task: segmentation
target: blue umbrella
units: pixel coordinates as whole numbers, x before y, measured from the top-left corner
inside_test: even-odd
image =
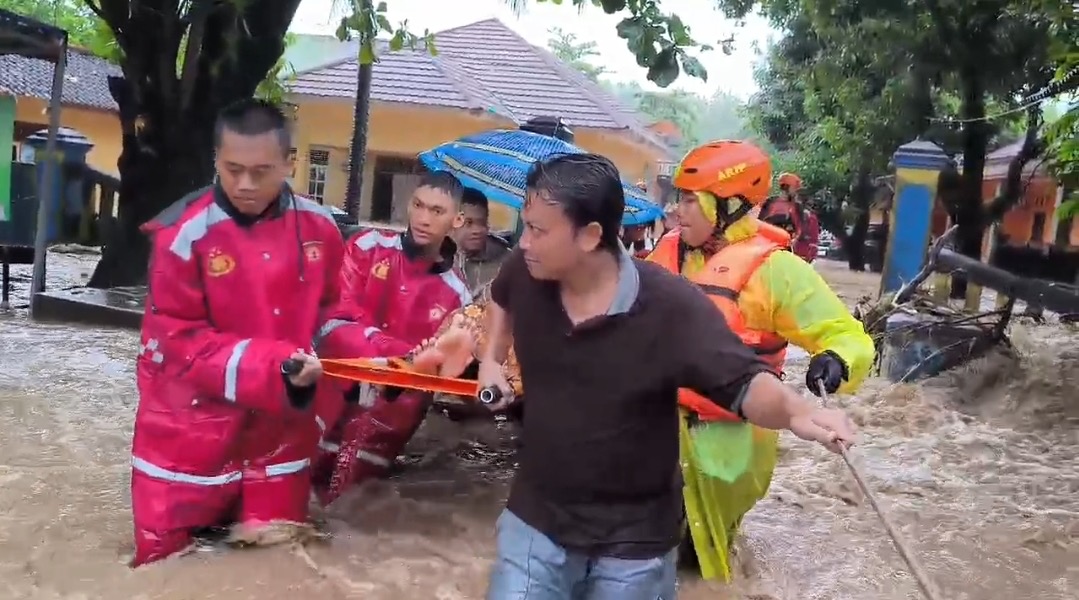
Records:
[[[586,151],[557,138],[520,130],[492,130],[440,145],[419,155],[420,160],[428,170],[439,170],[454,173],[466,186],[480,190],[492,201],[519,209],[523,204],[526,176],[535,162],[560,154],[578,154]],[[623,180],[626,204],[623,225],[637,225],[650,223],[663,217],[662,209],[648,199],[644,192]]]

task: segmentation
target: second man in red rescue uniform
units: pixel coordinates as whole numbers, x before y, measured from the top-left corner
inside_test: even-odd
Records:
[[[341,304],[319,334],[316,344],[322,358],[364,356],[372,344],[382,356],[401,356],[435,334],[446,315],[472,301],[465,279],[453,268],[458,248],[449,234],[462,224],[463,185],[450,173],[433,171],[424,175],[408,204],[409,229],[399,234],[372,230],[359,233],[348,241],[340,280]],[[423,421],[431,402],[431,395],[417,392],[391,393],[372,398],[364,391],[358,401],[354,390],[348,403],[340,395],[320,397],[318,413],[325,431],[314,482],[324,503],[332,502],[345,485],[384,475]],[[346,446],[351,453],[341,458],[337,454]]]

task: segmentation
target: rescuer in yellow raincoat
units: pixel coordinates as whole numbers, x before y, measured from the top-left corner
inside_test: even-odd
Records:
[[[681,162],[672,183],[679,191],[678,217],[681,225],[663,237],[648,258],[700,285],[726,317],[732,329],[781,375],[788,342],[797,345],[812,354],[805,381],[812,392],[817,393],[816,380],[822,380],[828,392],[852,392],[866,376],[874,359],[874,343],[814,268],[789,251],[790,239],[786,232],[749,216],[750,210],[766,200],[771,185],[772,171],[769,156],[748,142],[716,141],[690,151]],[[730,579],[729,546],[743,517],[766,493],[776,461],[777,432],[760,429],[717,411],[714,404],[699,401],[694,393],[683,389],[679,398],[684,418],[680,431],[687,517],[692,548],[704,579]],[[700,467],[713,457],[700,455],[709,447],[694,443],[696,427],[708,427],[710,423],[753,430],[739,451],[751,454],[736,475],[725,480],[705,474]]]

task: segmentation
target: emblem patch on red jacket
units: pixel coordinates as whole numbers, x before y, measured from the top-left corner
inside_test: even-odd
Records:
[[[303,244],[303,250],[308,262],[317,262],[321,260],[322,254],[322,241],[308,241]]]
[[[206,267],[206,272],[212,277],[218,277],[226,275],[234,270],[236,265],[235,259],[225,253],[219,248],[214,248],[209,252]]]
[[[374,265],[371,270],[371,275],[377,279],[386,280],[389,270],[389,259],[383,259]]]
[[[429,312],[429,318],[431,322],[438,322],[440,323],[447,313],[446,309],[441,306],[437,304],[431,308]]]

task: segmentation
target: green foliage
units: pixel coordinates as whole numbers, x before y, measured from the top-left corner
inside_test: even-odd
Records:
[[[593,81],[597,82],[607,72],[605,67],[595,65],[592,61],[600,55],[595,42],[584,42],[577,39],[576,35],[556,27],[549,30],[548,48],[561,60],[586,76]]]
[[[712,45],[699,43],[691,34],[690,27],[676,14],[663,12],[661,0],[570,0],[571,4],[580,10],[589,5],[602,8],[606,14],[629,13],[617,25],[616,30],[619,36],[626,41],[627,48],[637,59],[637,64],[647,70],[647,78],[660,87],[666,88],[682,74],[707,81],[708,73],[699,60],[689,50],[708,51],[713,49]],[[510,5],[519,10],[528,3],[524,0],[508,0]],[[729,52],[731,39],[718,42],[724,50]],[[564,0],[535,0],[539,3],[563,4]]]
[[[295,76],[295,67],[285,59],[285,54],[282,55],[259,84],[255,92],[255,97],[271,102],[278,106],[284,106],[289,84]],[[296,38],[294,34],[290,33],[285,35],[285,50],[295,42]]]
[[[90,9],[82,0],[0,0],[0,8],[23,15],[68,31],[70,45],[83,48],[95,55],[115,62],[119,62],[120,52],[111,31]]]
[[[370,0],[335,0],[335,13],[347,13],[342,17],[335,35],[342,40],[358,39],[359,43],[359,59],[361,64],[370,64],[377,61],[376,40],[379,35],[389,35],[389,50],[396,51],[408,47],[414,49],[421,46],[432,54],[437,54],[433,32],[426,29],[422,35],[415,34],[409,29],[407,20],[400,22],[396,25],[392,24],[387,15],[387,2],[380,2],[376,5]]]
[[[45,2],[36,2],[32,0],[0,0],[0,8],[15,12],[64,29],[68,32],[70,44],[87,50],[95,55],[118,64],[122,59],[122,53],[110,29],[83,0],[53,0]],[[294,73],[292,66],[282,56],[259,85],[255,96],[279,104],[284,103],[287,85]],[[177,57],[177,75],[181,73],[187,44],[182,44]],[[285,36],[286,48],[295,38],[291,33]]]
[[[744,103],[737,97],[718,89],[709,99],[685,90],[648,91],[635,82],[604,82],[604,86],[625,104],[650,118],[653,122],[669,121],[677,126],[681,134],[680,140],[673,146],[676,153],[682,154],[708,141],[720,139],[744,139],[751,136],[744,114]]]
[[[1032,9],[1030,0],[926,0],[925,6],[913,10],[909,3],[886,0],[718,0],[720,9],[738,19],[755,10],[764,14],[784,35],[769,49],[756,74],[760,92],[750,101],[747,113],[752,127],[774,145],[778,168],[798,171],[814,199],[836,213],[822,216],[822,224],[830,229],[849,223],[849,217],[863,214],[872,196],[852,184],[863,176],[874,178],[889,173],[891,155],[899,145],[919,137],[937,142],[950,154],[964,154],[965,177],[980,180],[986,150],[1024,137],[1022,111],[1000,118],[985,118],[1015,108],[1022,94],[1034,91],[1048,80],[1048,49],[1054,39],[1046,13]],[[978,211],[981,197],[966,199]],[[980,183],[964,189],[980,189]]]
[[[608,14],[626,14],[617,26],[616,31],[636,58],[639,65],[647,70],[647,78],[661,87],[667,87],[683,73],[706,81],[708,76],[706,69],[692,52],[708,51],[713,49],[712,45],[699,43],[692,37],[690,29],[677,14],[663,12],[661,0],[533,0],[538,3],[569,4],[580,10],[590,6],[598,7]],[[390,50],[423,47],[432,53],[436,52],[432,31],[426,30],[421,36],[411,32],[406,20],[395,25],[389,20],[386,1],[376,4],[371,0],[335,0],[335,14],[344,14],[336,33],[339,39],[358,39],[360,43],[360,60],[365,65],[377,60],[375,39],[380,35],[390,35]],[[504,0],[519,13],[529,4],[528,0]],[[731,39],[717,42],[726,51],[730,51]]]
[[[590,62],[598,56],[595,42],[581,42],[575,36],[555,27],[550,32],[548,48],[556,57],[603,86],[621,100],[624,105],[633,108],[653,121],[669,121],[675,124],[681,133],[681,138],[673,149],[683,153],[703,142],[716,139],[740,139],[747,135],[745,120],[742,115],[743,103],[735,97],[719,90],[710,99],[682,90],[647,90],[636,82],[613,82],[600,79],[606,70]]]
[[[1071,3],[1047,0],[1045,9],[1053,20],[1053,26],[1058,42],[1051,50],[1057,68],[1053,83],[1063,92],[1071,92],[1071,104],[1047,127],[1046,140],[1048,145],[1047,154],[1051,160],[1051,167],[1060,182],[1069,191],[1069,197],[1059,209],[1058,218],[1062,220],[1079,216],[1079,102],[1075,102],[1075,92],[1079,87],[1079,74],[1075,74],[1079,66],[1079,17]]]

